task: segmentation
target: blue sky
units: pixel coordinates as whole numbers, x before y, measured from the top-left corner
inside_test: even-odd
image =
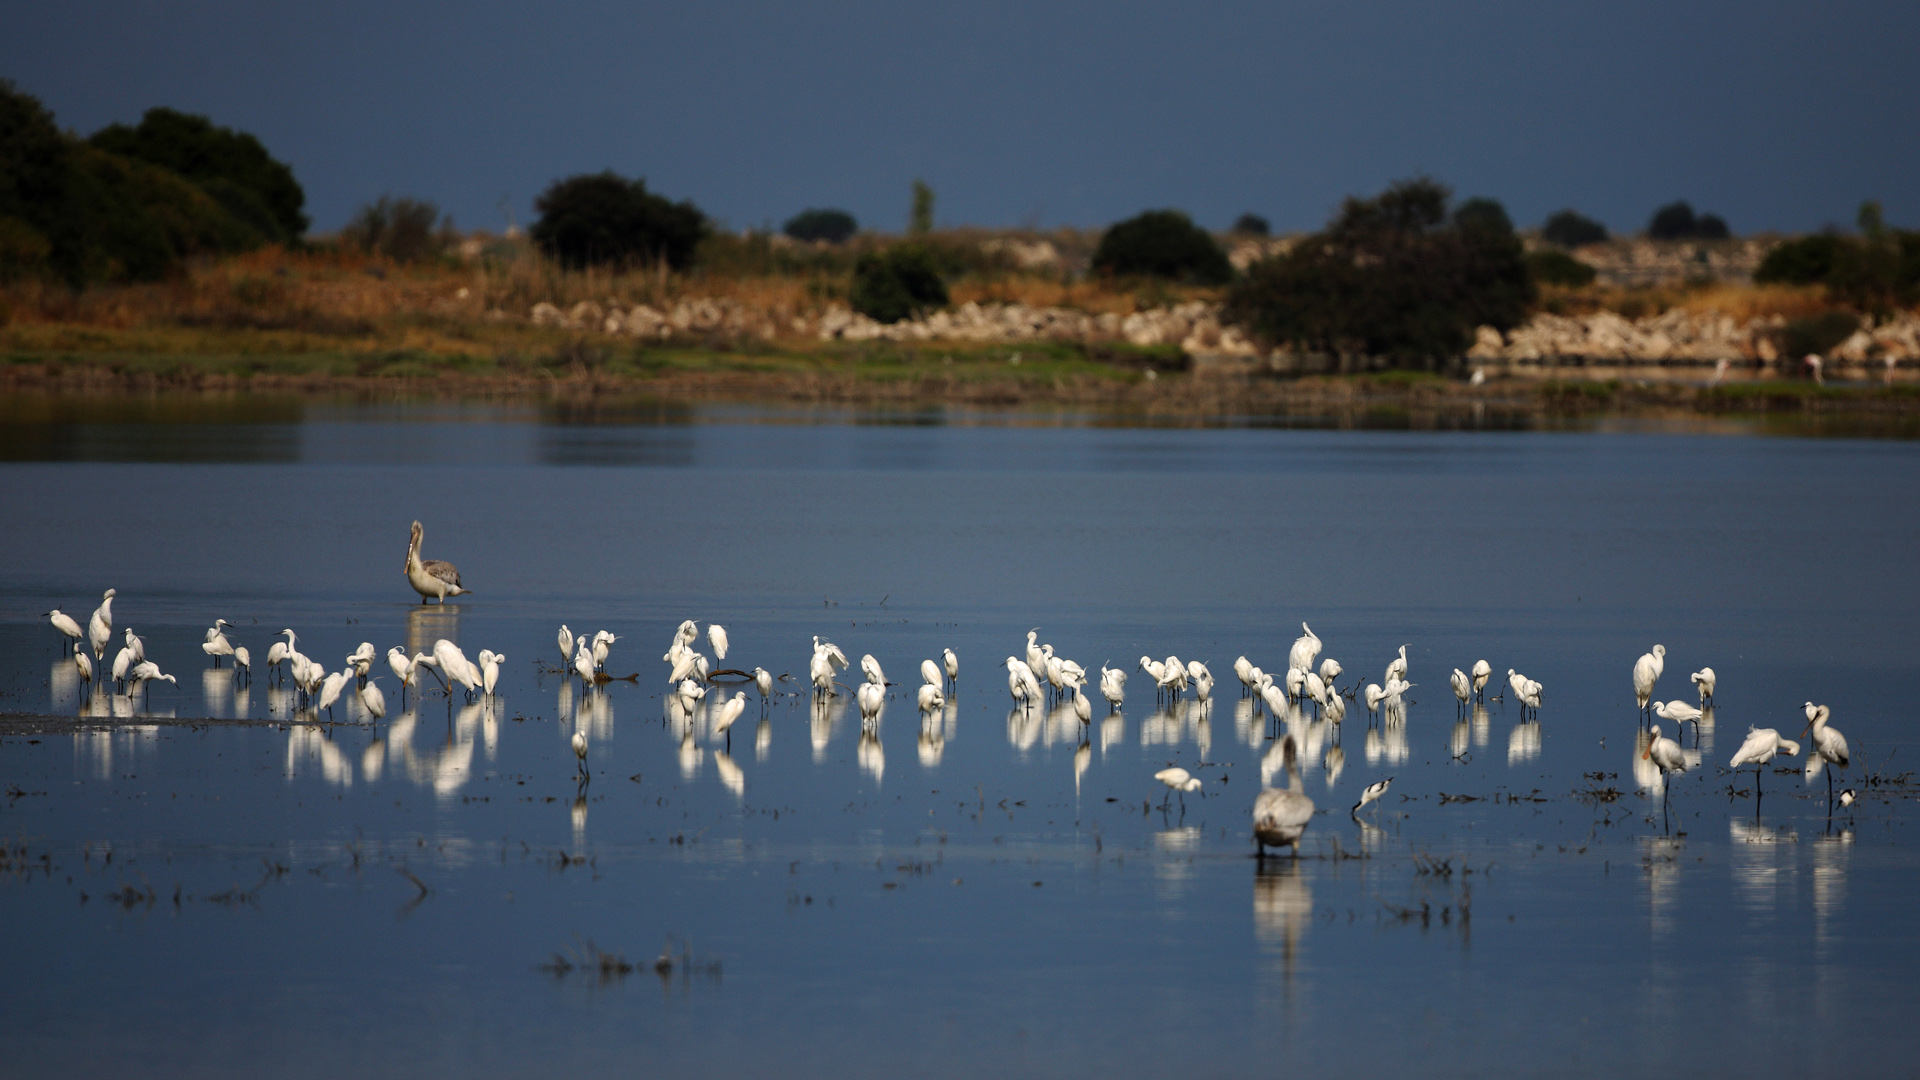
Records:
[[[1642,228],[1656,206],[1680,197],[1725,217],[1737,233],[1850,224],[1862,198],[1880,198],[1892,223],[1920,226],[1920,3],[1691,3],[1184,3],[778,4],[731,0],[699,4],[346,2],[327,4],[104,0],[100,3],[17,5],[0,40],[0,74],[43,99],[64,126],[85,133],[164,103],[258,134],[304,183],[316,229],[337,228],[360,203],[388,192],[431,199],[468,227],[499,227],[506,204],[524,225],[535,194],[558,176],[613,167],[738,227],[780,222],[805,206],[843,206],[872,228],[901,229],[916,176],[934,185],[940,224],[1099,226],[1149,207],[1180,206],[1214,229],[1250,209],[1287,231],[1319,227],[1343,197],[1424,172],[1467,194],[1500,198],[1522,226],[1571,205],[1621,231]]]

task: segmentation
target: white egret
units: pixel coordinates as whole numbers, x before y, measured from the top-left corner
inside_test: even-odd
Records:
[[[229,624],[223,619],[217,619],[215,625],[207,630],[201,647],[204,653],[213,659],[213,667],[218,668],[222,657],[232,655],[233,649],[231,642],[225,635],[224,630]]]
[[[125,646],[133,654],[133,659],[136,664],[146,659],[144,651],[144,640],[135,634],[130,626],[124,629]]]
[[[356,650],[345,658],[345,663],[349,665],[360,679],[364,680],[377,653],[372,643],[363,641],[359,645]]]
[[[1693,722],[1696,726],[1696,731],[1703,712],[1692,705],[1679,700],[1674,700],[1669,702],[1652,702],[1652,711],[1662,719],[1674,721],[1676,725],[1676,734],[1684,733],[1684,723]]]
[[[292,650],[291,643],[293,632],[289,630],[284,630],[280,633],[289,637],[289,642],[275,642],[270,646],[266,659],[269,669],[270,682],[274,675],[282,673],[281,666],[287,659]]]
[[[1164,665],[1148,656],[1143,655],[1140,659],[1139,666],[1140,670],[1149,675],[1154,681],[1157,687],[1162,684],[1165,671]]]
[[[236,675],[244,672],[244,679],[249,682],[251,677],[250,658],[249,650],[243,646],[235,646],[233,654]]]
[[[1407,652],[1408,646],[1404,644],[1399,648],[1397,657],[1388,664],[1383,681],[1390,683],[1396,679],[1405,680],[1408,672]]]
[[[1197,777],[1193,777],[1186,769],[1178,767],[1169,767],[1153,774],[1153,779],[1162,783],[1167,789],[1167,795],[1163,802],[1163,810],[1169,804],[1175,793],[1180,795],[1182,808],[1184,812],[1184,793],[1191,791],[1196,792],[1201,790],[1202,783]]]
[[[1655,685],[1664,668],[1665,646],[1657,643],[1651,651],[1638,658],[1633,667],[1632,678],[1637,705],[1644,712],[1648,710]]]
[[[490,698],[495,697],[495,689],[499,678],[500,666],[507,658],[503,655],[484,650],[480,653],[483,693]]]
[[[130,648],[124,647],[117,651],[111,666],[112,680],[117,686],[123,683],[129,676],[134,663],[133,654]]]
[[[1090,702],[1084,694],[1077,692],[1072,697],[1072,708],[1076,717],[1083,725],[1090,723],[1092,714]]]
[[[1006,662],[1009,690],[1014,701],[1020,704],[1023,710],[1035,702],[1040,696],[1038,681],[1028,665],[1016,657],[1008,656]]]
[[[346,684],[353,679],[350,670],[327,674],[322,682],[316,709],[327,711],[331,720],[331,708],[338,700]]]
[[[1214,680],[1209,671],[1202,666],[1200,672],[1192,677],[1196,700],[1202,703],[1208,702],[1214,684]],[[1081,700],[1080,695],[1076,694],[1076,700]]]
[[[402,646],[395,646],[388,649],[387,658],[390,669],[403,686],[403,699],[404,697],[404,687],[409,684],[412,676],[412,663]]]
[[[472,591],[464,588],[458,569],[450,562],[434,559],[422,560],[418,557],[423,535],[423,525],[417,520],[412,523],[409,546],[403,571],[409,583],[422,597],[422,604],[436,597],[444,604],[446,597],[464,595]]]
[[[587,775],[586,761],[588,749],[588,741],[586,736],[583,732],[576,730],[571,737],[571,747],[576,757],[578,773],[583,776]]]
[[[93,676],[93,666],[91,661],[84,651],[79,650],[77,646],[73,655],[76,668],[82,681],[91,684]]]
[[[1166,689],[1171,699],[1177,699],[1179,693],[1187,689],[1190,681],[1186,666],[1177,656],[1169,655],[1163,663],[1163,688]]]
[[[570,664],[574,649],[574,636],[566,624],[562,624],[557,635],[557,643],[561,654],[563,666]]]
[[[857,693],[857,701],[864,726],[874,724],[878,719],[883,707],[885,696],[884,682],[869,681],[861,684]]]
[[[85,635],[77,621],[56,608],[46,613],[52,626],[63,635],[62,647],[63,655],[69,647],[77,651]]]
[[[742,690],[722,705],[717,716],[713,722],[712,731],[715,736],[725,736],[728,750],[730,750],[730,729],[744,712],[746,705],[746,694]]]
[[[1127,676],[1123,669],[1108,668],[1103,661],[1101,671],[1100,690],[1109,703],[1111,712],[1123,705],[1125,684]]]
[[[1281,744],[1284,767],[1288,775],[1288,788],[1266,788],[1257,794],[1253,807],[1253,831],[1259,857],[1264,857],[1265,846],[1290,847],[1294,856],[1298,856],[1298,844],[1315,811],[1314,801],[1304,793],[1296,761],[1296,748],[1293,736],[1289,734],[1283,737]]]
[[[1345,697],[1337,693],[1331,693],[1324,705],[1324,715],[1327,721],[1337,726],[1343,722],[1346,709]]]
[[[1810,757],[1816,757],[1830,766],[1847,767],[1850,760],[1848,744],[1844,736],[1828,724],[1830,709],[1824,705],[1815,706],[1809,701],[1806,706],[1811,715],[1803,735],[1811,733],[1810,748]],[[1827,770],[1830,799],[1832,796],[1832,767]]]
[[[157,665],[151,661],[143,660],[133,666],[128,674],[129,682],[127,697],[130,699],[136,696],[149,681],[167,681],[177,685],[177,679],[173,675],[161,673]]]
[[[1714,670],[1710,667],[1704,667],[1699,671],[1691,674],[1690,679],[1697,687],[1700,701],[1703,706],[1708,705],[1713,701],[1717,680]]]
[[[1323,644],[1303,620],[1302,625],[1303,635],[1294,642],[1289,654],[1289,667],[1304,671],[1310,668],[1321,650]]]
[[[763,702],[770,699],[772,688],[772,676],[765,668],[755,666],[753,673],[755,686]]]
[[[716,659],[724,660],[728,650],[728,634],[724,627],[715,623],[709,625],[708,634],[709,641],[715,651]]]
[[[1387,694],[1379,684],[1369,683],[1364,687],[1362,696],[1368,710],[1370,718]]]
[[[917,703],[919,712],[923,714],[937,712],[945,707],[944,696],[939,685],[932,683],[924,683],[917,691]]]
[[[693,675],[698,669],[702,654],[683,647],[676,653],[668,679],[669,684],[675,684]]]
[[[836,645],[830,642],[824,642],[816,635],[814,639],[814,649],[816,656],[823,656],[836,671],[850,666],[850,662],[844,652]]]
[[[1305,696],[1311,699],[1319,706],[1324,706],[1328,693],[1326,682],[1316,673],[1310,671],[1303,673],[1302,684],[1302,690]]]
[[[1306,673],[1303,669],[1296,667],[1290,667],[1285,675],[1284,684],[1287,697],[1289,701],[1299,701],[1304,693],[1306,681]]]
[[[1460,706],[1464,706],[1469,700],[1472,694],[1472,687],[1470,677],[1459,668],[1454,668],[1450,677],[1451,686]]]
[[[386,709],[386,704],[383,692],[377,686],[377,678],[367,680],[359,686],[359,695],[363,705],[371,716],[376,720],[383,719]]]
[[[1543,688],[1542,684],[1517,673],[1513,669],[1509,669],[1508,674],[1509,685],[1522,707],[1523,718],[1525,720],[1527,709],[1531,708],[1537,712],[1541,702]]]
[[[616,642],[620,639],[611,633],[603,630],[596,633],[592,640],[592,652],[594,665],[596,670],[604,670],[605,663],[608,656],[611,644]]]
[[[1028,631],[1025,662],[1032,673],[1037,677],[1045,668],[1045,653],[1037,644],[1037,628]]]
[[[88,626],[88,638],[97,662],[104,660],[104,652],[112,633],[112,615],[111,604],[117,593],[115,589],[106,589],[103,594],[103,602],[90,616]]]
[[[931,659],[921,661],[920,670],[924,684],[936,686],[943,685],[943,674],[937,664]]]
[[[1250,696],[1254,683],[1252,675],[1253,666],[1244,654],[1237,657],[1233,664],[1233,671],[1242,685],[1242,697]],[[1105,670],[1103,666],[1103,675]]]
[[[573,661],[573,670],[579,675],[586,687],[592,687],[595,683],[595,670],[592,646],[590,641],[583,639],[579,642]]]
[[[449,693],[452,681],[460,683],[469,694],[478,689],[481,683],[479,672],[459,647],[446,638],[436,640],[433,649],[433,659],[442,676],[449,681]]]
[[[1333,687],[1336,679],[1344,670],[1342,666],[1338,661],[1331,658],[1322,659],[1318,672],[1321,679],[1329,689]]]
[[[681,681],[677,689],[677,693],[686,711],[691,713],[697,703],[707,695],[707,688],[689,679]]]
[[[1350,816],[1356,815],[1359,810],[1369,804],[1378,801],[1387,791],[1394,777],[1390,776],[1367,786],[1362,792],[1360,799],[1350,811]]]
[[[1648,745],[1642,756],[1643,760],[1650,761],[1659,769],[1663,777],[1668,774],[1685,772],[1688,767],[1683,751],[1678,743],[1662,736],[1660,726],[1656,724],[1651,727]],[[1663,783],[1663,805],[1668,790]]]
[[[861,661],[861,669],[868,682],[884,687],[886,683],[884,673],[877,659],[870,654],[864,654]]]
[[[824,651],[816,651],[810,661],[809,671],[811,683],[815,696],[820,697],[832,696],[835,670],[831,655]]]
[[[945,673],[949,681],[957,688],[957,682],[959,667],[959,663],[957,655],[953,649],[947,647],[943,652],[943,664]]]
[[[1488,661],[1482,659],[1475,662],[1470,671],[1474,691],[1476,699],[1480,699],[1492,673],[1492,668]]]
[[[1736,769],[1748,763],[1756,765],[1756,797],[1758,797],[1762,770],[1772,760],[1776,753],[1784,753],[1788,756],[1797,756],[1801,750],[1798,743],[1781,738],[1777,730],[1769,728],[1755,729],[1750,727],[1745,739],[1730,761],[1729,768]]]

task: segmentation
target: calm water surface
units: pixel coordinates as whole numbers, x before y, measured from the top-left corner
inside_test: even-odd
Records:
[[[0,949],[8,959],[0,1016],[9,1074],[513,1075],[563,1068],[918,1075],[1300,1071],[1442,1075],[1912,1075],[1916,962],[1913,727],[1897,691],[1916,676],[1916,449],[1907,443],[1648,433],[1446,433],[1143,429],[1085,424],[886,422],[714,409],[615,418],[359,408],[263,410],[207,418],[60,414],[0,439],[0,711],[122,720],[0,739]],[[361,641],[427,650],[438,637],[508,655],[496,701],[401,698],[382,664],[389,716],[374,723],[350,696],[328,725],[185,725],[200,717],[310,721],[258,660],[283,626],[331,669]],[[1376,680],[1403,643],[1415,686],[1404,724],[1255,714],[1230,671],[1236,655],[1279,671],[1304,619],[1346,669],[1339,686]],[[727,625],[730,666],[794,674],[725,737],[711,733],[712,701],[689,717],[666,706],[661,655],[682,618]],[[56,605],[84,621],[106,586],[155,661],[179,679],[137,702],[80,683],[40,613]],[[1656,697],[1694,700],[1689,671],[1716,668],[1719,703],[1699,734],[1700,767],[1665,784],[1638,758],[1630,666],[1655,641],[1669,650]],[[1134,671],[1122,712],[1011,711],[1003,663],[1033,626],[1066,657]],[[1783,758],[1761,780],[1723,768],[1750,724],[1799,734],[1805,700],[1828,703],[1855,756],[1837,780],[1865,797],[1829,815],[1826,776]],[[1304,746],[1300,785],[1320,806],[1298,859],[1251,859],[1249,805],[1263,781],[1283,785],[1275,728]],[[874,734],[844,696],[818,707],[801,694],[814,634],[878,659],[897,685]],[[1459,711],[1446,675],[1481,658],[1543,682],[1538,724],[1503,700]],[[420,518],[428,556],[456,560],[474,596],[423,608],[400,576],[408,522]],[[1137,660],[1171,654],[1206,661],[1220,681],[1211,702],[1160,706]],[[556,675],[560,623],[618,634],[601,690]],[[959,692],[939,716],[916,715],[917,663],[948,646],[961,655]],[[215,616],[257,657],[251,688],[209,668],[198,643]],[[1152,773],[1173,762],[1197,771],[1206,788],[1163,812]],[[1389,796],[1355,820],[1347,812],[1366,784],[1392,776]],[[602,952],[623,956],[634,971],[556,970]],[[591,783],[577,783],[573,732],[589,735]]]

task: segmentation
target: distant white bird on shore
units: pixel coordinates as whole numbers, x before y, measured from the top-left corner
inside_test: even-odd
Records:
[[[1756,798],[1759,794],[1761,775],[1765,767],[1777,753],[1784,753],[1788,756],[1797,756],[1801,750],[1798,743],[1781,738],[1777,730],[1769,728],[1750,729],[1747,736],[1730,761],[1729,768],[1737,769],[1746,764],[1754,764],[1756,768]]]
[[[112,630],[112,601],[117,594],[116,590],[110,588],[104,591],[102,604],[90,615],[88,626],[88,637],[97,663],[104,659],[104,651],[111,638]]]
[[[1649,711],[1651,698],[1658,679],[1663,672],[1664,666],[1665,646],[1657,643],[1651,651],[1638,658],[1633,667],[1632,678],[1636,700],[1639,708],[1644,712]]]
[[[1282,846],[1291,848],[1294,856],[1298,857],[1298,844],[1315,811],[1314,801],[1304,794],[1296,759],[1296,746],[1292,734],[1282,738],[1283,765],[1288,776],[1288,788],[1266,788],[1257,794],[1253,807],[1253,831],[1259,857],[1264,857],[1265,846]]]
[[[416,519],[411,525],[410,540],[403,570],[408,582],[422,597],[422,605],[436,596],[443,605],[448,596],[466,595],[472,591],[465,588],[457,568],[448,561],[434,559],[422,560],[419,556],[423,535],[423,525]]]
[[[1720,386],[1724,380],[1730,365],[1728,359],[1721,358],[1716,361],[1714,371],[1707,385],[1711,388]]]
[[[77,621],[56,608],[46,613],[52,626],[63,635],[62,644],[63,655],[70,647],[77,651],[85,635]]]
[[[1703,706],[1710,704],[1713,700],[1717,682],[1717,677],[1712,667],[1703,667],[1700,671],[1693,673],[1690,677],[1691,681],[1697,685],[1700,701]]]
[[[1153,779],[1162,783],[1167,788],[1167,794],[1163,802],[1163,809],[1168,805],[1177,792],[1180,797],[1182,807],[1184,811],[1184,794],[1188,792],[1199,792],[1203,784],[1197,777],[1193,777],[1186,769],[1178,767],[1169,767],[1153,774]]]
[[[716,659],[723,661],[726,657],[729,645],[728,635],[726,629],[718,623],[709,624],[708,635],[709,641],[714,650]]]

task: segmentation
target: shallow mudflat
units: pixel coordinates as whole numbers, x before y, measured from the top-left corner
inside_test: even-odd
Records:
[[[1914,452],[1907,443],[1660,432],[1383,432],[917,421],[707,411],[668,420],[340,407],[196,425],[146,416],[75,418],[0,469],[0,551],[0,945],[11,959],[0,1029],[20,1076],[80,1071],[519,1075],[562,1065],[870,1074],[1295,1069],[1436,1074],[1835,1073],[1906,1068],[1915,961],[1912,731],[1884,694],[1912,678],[1911,632]],[[350,692],[330,715],[306,707],[259,660],[281,628],[332,671],[358,643],[506,653],[496,698],[407,694],[381,664],[388,714],[375,720]],[[1343,666],[1342,690],[1374,682],[1405,643],[1412,689],[1402,718],[1255,709],[1230,671],[1236,655],[1280,671],[1304,619]],[[691,713],[668,703],[661,654],[685,617],[729,628],[728,666],[792,675],[721,735],[717,685]],[[82,683],[40,614],[55,605],[84,619],[112,585],[115,617],[176,680],[135,699]],[[1063,656],[1132,672],[1121,711],[1013,707],[1003,666],[1034,626]],[[1656,641],[1668,650],[1657,697],[1695,701],[1689,671],[1717,670],[1717,707],[1684,741],[1699,763],[1671,780],[1646,767],[1628,672]],[[1836,780],[1863,797],[1840,810],[1803,756],[1734,774],[1723,767],[1751,724],[1799,735],[1805,700],[1829,704],[1855,755]],[[1319,805],[1298,857],[1253,858],[1248,811],[1262,783],[1290,784],[1276,748],[1284,732],[1302,748],[1297,784]],[[882,666],[895,685],[876,724],[864,726],[848,691],[816,704],[804,690],[814,634]],[[473,596],[422,607],[399,573],[410,520],[426,524],[425,555],[457,561]],[[1219,680],[1210,702],[1158,703],[1140,656],[1204,660]],[[560,623],[619,635],[596,687],[558,675]],[[962,659],[958,691],[932,716],[914,708],[919,661],[950,646]],[[199,644],[217,616],[256,657],[252,684],[210,665]],[[1457,705],[1446,676],[1484,656],[1497,672],[1479,704]],[[1508,667],[1545,684],[1537,722],[1503,691]],[[1151,775],[1171,763],[1194,770],[1203,789],[1171,802]],[[1390,776],[1388,796],[1350,817],[1362,787]],[[588,736],[585,782],[568,740]]]

